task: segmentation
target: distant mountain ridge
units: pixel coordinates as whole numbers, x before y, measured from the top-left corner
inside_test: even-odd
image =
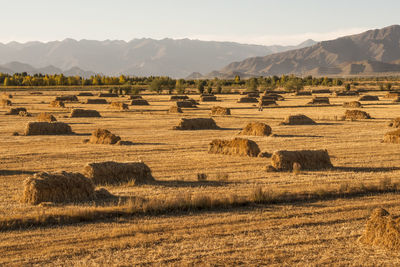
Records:
[[[215,69],[221,68],[232,62],[256,56],[263,56],[278,52],[299,48],[317,43],[311,39],[297,46],[272,46],[252,45],[229,42],[204,41],[185,39],[174,40],[169,38],[158,40],[143,38],[127,42],[118,40],[109,40],[103,41],[66,39],[62,41],[56,41],[44,43],[35,41],[24,43],[12,42],[5,44],[0,43],[0,64],[3,64],[3,70],[8,69],[7,65],[11,62],[17,62],[30,65],[33,69],[26,67],[25,71],[47,70],[55,72],[69,70],[74,67],[83,70],[89,70],[94,73],[101,73],[107,75],[117,75],[124,74],[140,76],[169,76],[179,78],[188,76],[191,72],[207,73]],[[13,72],[16,68],[10,68]],[[18,72],[24,69],[19,68]]]

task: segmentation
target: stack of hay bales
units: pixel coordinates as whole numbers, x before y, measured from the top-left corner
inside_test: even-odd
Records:
[[[57,121],[55,117],[53,115],[43,112],[38,115],[37,120],[39,122],[53,122]]]
[[[390,143],[399,144],[400,142],[400,129],[397,129],[397,130],[389,132],[384,135],[383,142],[386,143]]]
[[[70,126],[68,124],[61,122],[29,122],[26,126],[24,134],[27,136],[34,135],[57,135],[68,134],[72,134],[72,130]]]
[[[118,97],[118,94],[112,93],[100,93],[99,92],[98,97]]]
[[[260,99],[258,103],[259,108],[260,107],[275,106],[277,105],[276,101],[271,99],[270,100],[266,99],[265,100],[261,99]]]
[[[69,116],[70,118],[85,117],[101,117],[100,113],[98,111],[94,110],[77,109],[73,109],[70,114]]]
[[[359,110],[346,110],[344,117],[344,119],[350,120],[367,119],[371,119],[371,116],[366,112]]]
[[[231,112],[229,108],[217,106],[213,106],[211,109],[211,115],[216,116],[232,115],[231,114]]]
[[[327,97],[314,97],[311,102],[307,103],[310,105],[321,104],[325,104],[329,105],[330,103],[329,98]]]
[[[239,103],[258,103],[258,99],[254,97],[242,97],[236,102]]]
[[[356,101],[352,101],[350,102],[344,102],[342,106],[345,108],[361,108],[362,106],[362,104],[360,102]]]
[[[271,135],[272,131],[271,127],[268,125],[264,123],[258,122],[250,122],[252,123],[248,123],[239,134],[242,135],[261,136],[267,136]]]
[[[78,97],[74,95],[64,95],[60,96],[57,96],[55,100],[56,101],[71,102],[78,102]]]
[[[134,182],[135,185],[140,184],[152,183],[154,179],[151,173],[151,169],[144,163],[140,161],[136,162],[129,162],[123,163],[108,161],[109,162],[89,163],[84,167],[83,174],[91,180],[94,184],[98,185],[119,184],[127,182]]]
[[[18,115],[21,113],[19,112],[23,112],[27,113],[27,112],[26,108],[22,108],[22,107],[20,108],[12,108],[4,115]]]
[[[217,101],[217,97],[214,95],[201,95],[200,100],[200,101],[205,102],[213,102]]]
[[[134,99],[131,101],[131,105],[149,105],[148,101],[144,99]]]
[[[171,105],[168,111],[168,113],[183,113],[182,109],[176,105],[173,105],[172,107]]]
[[[142,99],[142,96],[140,95],[130,95],[129,97],[129,101],[130,100]]]
[[[285,98],[284,97],[278,94],[274,93],[267,93],[267,90],[262,97],[261,96],[262,100],[266,100],[283,101]]]
[[[357,96],[360,94],[356,91],[338,91],[333,94],[338,97],[341,96]]]
[[[58,107],[65,108],[65,105],[63,101],[53,100],[55,101],[51,101],[50,104],[51,107]]]
[[[260,152],[258,145],[254,141],[247,139],[239,138],[235,138],[231,140],[227,140],[215,139],[209,144],[208,153],[217,154],[234,155],[254,157],[258,156]]]
[[[314,94],[330,94],[331,92],[331,90],[327,89],[315,89],[311,91],[313,95]]]
[[[366,95],[365,95],[361,97],[357,100],[360,101],[377,101],[379,100],[378,96]]]
[[[254,97],[258,98],[259,96],[259,92],[248,92],[246,93],[248,97]]]
[[[120,110],[125,110],[129,109],[127,104],[126,104],[122,102],[111,102],[110,107],[110,108]]]
[[[194,118],[190,119],[186,118],[182,118],[178,126],[174,126],[172,130],[200,130],[215,129],[219,129],[215,122],[212,118]]]
[[[396,99],[400,97],[400,93],[398,92],[388,92],[384,97],[384,98],[389,99]]]
[[[280,123],[283,125],[312,125],[316,124],[316,122],[310,118],[304,115],[300,114],[296,115],[291,115],[286,117],[283,122]]]
[[[400,128],[400,117],[398,117],[394,119],[387,125],[390,127],[396,128]]]
[[[294,164],[301,167],[302,170],[317,170],[331,168],[333,167],[327,150],[309,150],[287,151],[283,150],[274,152],[271,158],[271,163],[272,167],[279,171],[292,171]]]
[[[100,99],[87,99],[85,104],[107,104],[107,100],[106,99],[102,99],[98,98]]]
[[[12,106],[12,104],[11,100],[7,99],[1,99],[2,106],[4,107],[8,106]]]
[[[29,178],[24,181],[24,189],[23,196],[21,200],[22,202],[36,205],[42,202],[52,202],[56,203],[69,202],[77,202],[93,200],[96,197],[94,184],[91,180],[79,173],[59,172],[61,173],[47,173],[43,172],[34,174],[34,176]]]
[[[372,213],[366,225],[365,229],[363,233],[359,239],[360,243],[371,246],[375,246],[391,250],[400,250],[400,219],[396,218],[389,214],[389,212],[381,208],[376,208]]]
[[[310,96],[312,95],[311,91],[297,91],[295,94],[295,96]]]
[[[192,101],[182,100],[184,101],[176,101],[176,106],[180,108],[195,108],[197,107],[196,104],[192,103],[194,102]]]
[[[190,98],[186,95],[174,95],[170,97],[170,101],[185,100],[189,99]]]
[[[93,96],[93,94],[89,92],[82,92],[77,95],[79,96]]]
[[[88,142],[88,143],[95,144],[115,144],[121,140],[121,138],[120,137],[113,134],[109,131],[105,129],[98,129],[93,132]]]

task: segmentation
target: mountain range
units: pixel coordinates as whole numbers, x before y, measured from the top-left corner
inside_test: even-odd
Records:
[[[296,46],[282,46],[276,45],[272,46],[252,45],[229,42],[221,42],[184,39],[175,40],[166,38],[161,40],[144,38],[142,39],[134,39],[128,42],[116,40],[109,40],[103,41],[66,39],[62,41],[42,42],[29,42],[25,43],[11,42],[6,44],[0,43],[0,72],[9,73],[21,72],[36,73],[59,73],[87,76],[97,73],[108,75],[118,75],[123,74],[139,76],[169,76],[177,78],[186,77],[192,72],[208,73],[214,69],[222,67],[232,62],[256,56],[263,56],[279,52],[306,47],[317,43],[312,40],[308,40]]]

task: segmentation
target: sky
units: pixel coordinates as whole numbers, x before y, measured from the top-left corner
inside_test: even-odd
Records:
[[[127,41],[137,38],[151,38],[158,39],[169,38],[180,39],[184,38],[221,41],[230,41],[251,44],[271,45],[275,44],[286,45],[295,45],[307,39],[313,39],[317,41],[334,39],[341,36],[359,33],[371,29],[380,28],[400,23],[400,0],[239,0],[98,0],[17,0],[0,0],[1,7],[0,24],[0,42],[5,43],[12,41],[24,42],[31,41],[46,41],[62,40],[66,38],[100,40],[114,39]]]

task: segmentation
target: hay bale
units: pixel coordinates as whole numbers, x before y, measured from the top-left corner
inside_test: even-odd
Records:
[[[267,136],[271,135],[272,131],[271,127],[268,125],[264,123],[258,122],[250,122],[252,123],[248,123],[239,134],[242,135],[261,136]]]
[[[342,96],[357,96],[360,94],[356,91],[337,91],[333,94],[337,97]]]
[[[362,104],[360,102],[356,101],[352,101],[350,102],[344,102],[342,106],[345,108],[361,108],[362,106]]]
[[[105,99],[87,99],[85,103],[86,104],[107,104],[107,100]]]
[[[280,123],[283,125],[312,125],[316,124],[316,122],[310,118],[304,115],[300,114],[296,115],[291,115],[286,117],[283,122]]]
[[[100,93],[99,92],[98,97],[118,97],[118,94],[112,93]]]
[[[1,99],[2,106],[3,108],[7,106],[12,106],[12,104],[11,100],[7,99]]]
[[[229,108],[217,106],[213,106],[211,109],[211,115],[215,116],[222,115],[222,116],[225,115],[231,115],[231,112]]]
[[[215,129],[219,129],[215,122],[212,118],[190,118],[192,119],[186,118],[182,118],[178,126],[173,127],[173,130],[200,130]]]
[[[76,202],[87,201],[95,199],[95,194],[94,185],[92,181],[79,173],[62,172],[56,173],[52,173],[40,172],[42,173],[37,173],[32,177],[27,178],[24,182],[24,189],[23,196],[21,200],[22,202],[36,205],[42,202],[64,203],[65,202]]]
[[[131,100],[142,99],[142,96],[140,95],[130,95],[128,99]]]
[[[379,100],[378,96],[366,95],[365,95],[361,97],[357,100],[360,101],[377,101]]]
[[[141,106],[145,105],[149,105],[148,101],[144,99],[135,99],[131,101],[131,105],[143,105]]]
[[[316,105],[321,104],[328,104],[329,106],[330,102],[328,97],[315,97],[307,104],[311,105],[318,104]]]
[[[217,97],[213,95],[203,95],[200,97],[200,101],[205,102],[213,102],[217,101]]]
[[[368,221],[367,221],[365,229],[359,240],[360,243],[371,246],[375,246],[391,250],[396,250],[397,252],[400,248],[400,219],[398,218],[395,219],[389,212],[382,208],[374,209]]]
[[[24,134],[27,136],[34,135],[57,135],[68,134],[72,134],[72,130],[70,126],[68,124],[61,122],[29,122],[26,126]]]
[[[111,101],[110,108],[120,110],[127,110],[129,109],[127,104],[126,104],[122,102],[112,102]]]
[[[186,100],[190,98],[186,95],[172,95],[174,96],[170,96],[170,101],[182,100]]]
[[[20,112],[27,112],[26,108],[20,107],[22,108],[10,108],[10,110],[4,115],[19,115]]]
[[[310,96],[312,95],[311,91],[298,91],[293,95],[298,96]]]
[[[57,121],[55,117],[51,114],[50,114],[43,112],[38,115],[37,120],[39,122],[53,122]]]
[[[183,113],[182,109],[179,107],[175,105],[174,105],[170,107],[168,111],[168,113]]]
[[[31,95],[43,95],[43,93],[41,92],[34,91],[36,92],[30,92]]]
[[[92,93],[88,92],[82,92],[77,95],[79,96],[94,96]]]
[[[183,100],[185,101],[176,101],[176,106],[180,108],[195,108],[197,107],[196,104],[195,105],[193,101]]]
[[[331,92],[331,90],[327,89],[313,89],[315,90],[311,90],[312,94],[330,94]]]
[[[94,110],[77,109],[73,109],[70,114],[69,116],[70,118],[85,117],[101,117],[100,113],[98,111]]]
[[[84,167],[83,174],[91,180],[92,180],[94,184],[98,185],[119,184],[127,182],[134,182],[134,184],[143,184],[150,183],[154,181],[154,179],[151,173],[151,169],[144,163],[140,161],[136,162],[128,162],[124,163],[109,161],[105,162],[93,163],[88,164]]]
[[[236,102],[239,103],[258,103],[258,99],[254,97],[242,97]]]
[[[78,102],[78,97],[75,95],[64,95],[56,97],[55,101],[71,102]]]
[[[315,170],[331,168],[333,167],[327,150],[307,150],[289,151],[283,150],[274,152],[271,158],[271,164],[276,170],[283,171],[292,171],[294,162],[300,164],[302,170]]]
[[[394,119],[387,125],[390,127],[396,128],[400,128],[400,117],[398,117]]]
[[[397,130],[389,132],[384,135],[383,142],[386,143],[390,143],[399,144],[400,142],[400,129],[397,129]]]
[[[278,94],[272,93],[264,93],[264,94],[261,98],[262,100],[266,100],[283,101],[284,99],[284,97]]]
[[[190,98],[186,101],[190,101],[194,106],[200,104],[195,100],[196,99]]]
[[[258,98],[259,96],[259,92],[247,92],[247,96],[249,97],[253,97]]]
[[[120,137],[113,134],[109,131],[105,129],[100,129],[100,128],[94,131],[93,131],[88,143],[95,144],[115,144],[119,141],[122,139]]]
[[[51,101],[50,104],[51,107],[56,107],[65,108],[65,105],[63,101],[53,100],[55,101]]]
[[[261,100],[261,98],[258,104],[259,107],[275,106],[277,106],[277,102],[276,104],[275,100]]]
[[[346,110],[344,117],[346,119],[350,120],[367,119],[371,119],[371,116],[366,112],[359,110]]]
[[[214,154],[237,155],[242,156],[257,157],[260,152],[258,145],[254,141],[247,139],[239,138],[235,138],[231,140],[226,140],[216,139],[212,141],[209,145],[208,149],[208,153]]]
[[[400,97],[400,93],[398,92],[388,92],[384,97],[384,98],[389,99],[396,99]]]
[[[21,111],[17,114],[21,117],[32,117],[32,114],[26,111]]]

